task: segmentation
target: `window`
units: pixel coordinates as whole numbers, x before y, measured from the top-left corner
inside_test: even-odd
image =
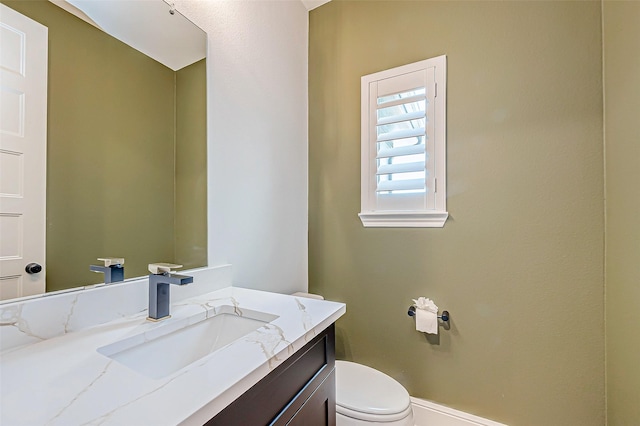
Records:
[[[361,80],[361,145],[362,168],[361,175],[361,211],[359,215],[365,227],[443,227],[448,216],[446,205],[446,55],[365,76]]]

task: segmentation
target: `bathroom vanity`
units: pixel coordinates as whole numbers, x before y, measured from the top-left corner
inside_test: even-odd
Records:
[[[301,349],[208,422],[207,426],[225,426],[234,424],[251,425],[275,425],[334,426],[336,421],[335,412],[335,342],[334,325],[332,324]]]
[[[126,425],[178,425],[283,424],[326,425],[335,422],[334,323],[345,311],[345,304],[296,297],[229,286],[186,298],[175,291],[169,319],[157,323],[146,320],[146,306],[139,310],[147,292],[145,280],[49,297],[38,300],[0,305],[0,339],[4,348],[0,355],[0,423],[14,426],[39,424],[62,425],[85,424]],[[107,318],[105,304],[112,304],[117,318]],[[122,313],[124,305],[132,303],[127,309],[137,311]],[[197,288],[200,279],[196,278],[190,287]]]

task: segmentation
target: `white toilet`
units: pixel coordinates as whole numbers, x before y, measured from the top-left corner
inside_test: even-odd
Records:
[[[364,365],[346,361],[335,360],[336,386],[336,426],[364,426],[369,425],[392,426],[415,426],[409,393],[403,386],[391,377],[375,369]],[[299,292],[292,296],[319,299],[324,299],[321,295]]]
[[[370,425],[393,426],[414,426],[413,414],[409,394],[403,386],[391,377],[379,371],[367,366],[351,362],[337,360],[335,364],[336,374],[336,398],[337,426],[361,426]]]

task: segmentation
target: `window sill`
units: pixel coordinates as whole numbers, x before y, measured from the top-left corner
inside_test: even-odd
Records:
[[[358,213],[364,227],[417,227],[442,228],[448,217],[448,212],[444,211],[430,211],[408,212],[399,212],[376,212]]]

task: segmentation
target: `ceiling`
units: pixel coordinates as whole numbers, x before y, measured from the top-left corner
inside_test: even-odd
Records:
[[[309,11],[329,2],[330,0],[301,0],[302,2]]]
[[[206,36],[204,32],[187,19],[177,12],[170,14],[171,7],[164,1],[114,0],[107,1],[101,0],[49,0],[52,2],[161,63],[175,71],[206,57]]]

